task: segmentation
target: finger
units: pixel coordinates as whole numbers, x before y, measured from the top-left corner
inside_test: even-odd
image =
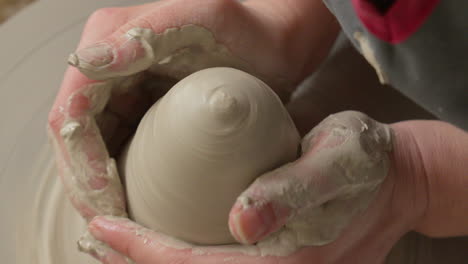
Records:
[[[141,15],[157,5],[157,2],[138,6],[114,8],[104,8],[96,10],[89,18],[84,28],[78,48],[79,49],[95,43],[108,37],[113,34],[121,27],[136,17]],[[89,84],[97,82],[95,80],[91,80],[83,75],[75,68],[69,67],[66,72],[59,92],[53,107],[53,117],[58,114],[58,107],[64,107],[63,103],[67,100],[69,96],[77,90]],[[108,22],[112,20],[112,24]]]
[[[89,220],[97,214],[114,214],[124,216],[125,212],[123,193],[117,173],[114,160],[110,158],[100,132],[96,124],[95,118],[102,110],[110,96],[110,83],[99,83],[89,79],[74,68],[68,68],[53,107],[49,114],[49,133],[54,144],[57,158],[61,159],[59,163],[60,176],[73,204],[84,217]],[[80,45],[87,42],[92,42],[107,37],[123,24],[146,11],[147,6],[136,6],[138,7],[100,9],[91,16],[84,31]],[[110,19],[114,23],[107,23]]]
[[[324,203],[335,195],[337,189],[342,183],[326,175],[320,167],[311,164],[310,160],[314,160],[318,152],[338,146],[344,142],[342,138],[338,137],[329,131],[319,131],[313,136],[305,137],[302,144],[303,155],[300,159],[260,176],[237,200],[230,213],[229,222],[230,231],[237,241],[244,244],[252,244],[262,239],[281,228],[295,212],[301,210],[305,207],[312,207]]]
[[[131,33],[131,29],[147,29],[149,35],[151,32],[160,33],[164,28],[153,28],[153,23],[149,22],[157,17],[159,20],[161,16],[157,16],[158,11],[153,9],[153,5],[146,5],[144,6],[134,7],[132,15],[128,15],[128,10],[123,14],[121,11],[117,16],[107,17],[108,13],[114,13],[113,9],[103,9],[96,14],[96,23],[101,22],[105,25],[114,24],[106,22],[110,19],[116,20],[124,23],[118,23],[110,28],[105,35],[101,34],[94,36],[91,29],[90,31],[93,37],[81,42],[77,51],[71,54],[67,62],[78,69],[88,77],[95,80],[102,80],[117,76],[130,75],[134,73],[142,71],[149,67],[152,63],[153,52],[152,48],[145,38],[137,35],[142,30]],[[151,13],[150,19],[145,16],[145,13]],[[176,27],[181,25],[175,24],[167,27]]]
[[[61,111],[64,119],[63,123],[48,123],[52,126],[51,137],[59,164],[59,174],[73,204],[85,218],[89,220],[97,214],[109,214],[125,216],[125,205],[123,192],[114,159],[110,158],[95,119],[96,114],[101,112],[110,96],[111,87],[103,83],[81,89],[69,97],[65,106]]]
[[[212,1],[183,1],[163,2],[156,8],[127,22],[112,34],[100,41],[82,48],[70,56],[69,63],[77,68],[89,78],[99,80],[122,76],[127,76],[147,69],[151,66],[151,70],[161,75],[166,75],[179,79],[195,71],[209,67],[228,66],[242,69],[249,72],[253,72],[253,68],[243,60],[227,52],[225,47],[219,43],[213,34],[217,32],[223,32],[228,29],[220,30],[220,24],[224,26],[233,26],[232,18],[242,10],[246,12],[237,1]],[[225,12],[224,20],[228,17],[231,24],[227,25],[217,17],[209,14],[215,14]],[[233,42],[225,34],[223,39],[227,42]]]
[[[104,243],[97,240],[88,232],[87,232],[79,239],[78,243],[78,249],[82,252],[86,253],[90,255],[104,264],[130,264],[134,262],[117,252]]]
[[[182,261],[189,250],[182,250],[183,254],[172,256],[164,255],[165,247],[157,242],[160,238],[153,232],[136,224],[125,218],[103,217],[95,217],[90,223],[88,227],[89,231],[96,239],[105,243],[117,251],[139,263],[144,264],[151,260],[155,263],[168,263],[163,260],[172,259],[177,260],[176,263]],[[163,251],[162,254],[153,254],[159,251]]]
[[[263,257],[253,248],[249,251],[243,248],[236,251],[236,246],[226,247],[223,251],[223,246],[218,247],[214,246],[198,246],[190,244],[184,242],[147,229],[125,218],[121,218],[100,216],[93,219],[88,226],[90,233],[97,239],[107,244],[120,253],[140,264],[169,263],[213,264],[220,263],[270,263],[276,257]],[[248,256],[246,252],[250,252]]]
[[[108,177],[109,172],[106,168],[113,168],[110,161],[100,138],[100,134],[92,120],[97,112],[89,112],[94,107],[85,93],[88,86],[97,82],[87,78],[74,68],[68,68],[53,107],[49,115],[49,131],[55,146],[58,158],[63,159],[59,163],[60,175],[70,195],[71,201],[78,210],[86,219],[90,219],[101,210],[90,204],[91,200],[78,195],[80,190],[102,191],[115,194],[112,196],[121,196],[111,191],[104,191],[111,182],[115,182],[115,177]],[[80,45],[87,42],[93,42],[112,34],[119,27],[140,12],[143,8],[135,7],[128,8],[110,8],[97,10],[89,19],[84,31]],[[81,127],[73,135],[83,137],[81,141],[75,143],[80,149],[70,150],[71,145],[64,142],[63,133],[67,124],[64,123],[66,119],[78,120],[77,124]],[[94,166],[86,166],[87,173],[82,180],[73,176],[74,172],[71,163],[71,156],[80,155],[75,152],[80,150],[88,156],[85,161]],[[117,197],[114,201],[104,199],[113,204],[108,208],[120,208],[115,211],[122,211],[123,205],[123,200]],[[106,96],[107,91],[96,91],[99,97]],[[102,23],[111,19],[114,23]],[[117,193],[122,192],[117,189]]]
[[[220,22],[218,17],[205,14],[227,13],[233,16],[234,11],[239,9],[240,4],[234,1],[222,1],[212,0],[210,1],[159,1],[139,6],[120,8],[107,8],[96,11],[90,18],[83,33],[82,39],[77,51],[70,56],[70,64],[75,65],[90,78],[84,76],[74,67],[68,69],[63,82],[53,109],[53,115],[50,119],[56,119],[60,108],[72,93],[81,88],[96,81],[89,80],[101,80],[117,76],[127,75],[144,70],[151,64],[148,60],[144,60],[147,56],[151,57],[151,47],[147,46],[148,42],[145,36],[135,36],[139,29],[145,29],[143,33],[153,32],[158,35],[168,29],[180,28],[184,25],[200,25],[200,28],[214,28],[219,29]],[[175,29],[175,34],[168,36],[168,40],[154,43],[161,60],[168,59],[169,55],[184,46],[189,46],[193,44],[198,47],[203,38],[196,38],[197,32],[192,32],[196,37],[192,37],[187,34],[180,34]],[[222,52],[224,47],[214,47],[208,51],[216,54]],[[215,41],[211,32],[206,30],[205,34],[208,41]],[[223,60],[231,59],[220,56],[220,66],[231,64]],[[207,67],[206,64],[199,67]]]

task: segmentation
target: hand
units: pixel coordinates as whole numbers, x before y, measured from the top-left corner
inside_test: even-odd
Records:
[[[297,84],[315,68],[326,55],[338,31],[338,25],[320,1],[300,1],[288,3],[253,0],[241,3],[233,0],[175,0],[157,2],[135,7],[101,9],[91,16],[85,28],[77,51],[69,57],[69,62],[73,67],[67,69],[62,85],[49,116],[49,128],[51,140],[55,147],[58,171],[70,200],[84,218],[90,220],[97,215],[107,215],[126,216],[124,195],[114,160],[118,155],[123,144],[133,132],[145,111],[179,79],[193,72],[207,67],[228,66],[239,68],[260,77],[285,98]],[[205,47],[182,28],[192,24],[209,44]],[[310,17],[311,8],[317,13]]]
[[[402,235],[410,230],[415,230],[431,236],[443,236],[466,235],[468,231],[466,224],[468,217],[467,210],[460,210],[466,203],[466,187],[468,183],[462,161],[466,155],[468,144],[468,134],[446,123],[435,121],[410,121],[388,125],[380,124],[360,113],[354,112],[343,112],[329,117],[312,130],[303,140],[303,156],[295,162],[261,176],[243,193],[231,211],[229,224],[233,235],[242,243],[260,242],[252,246],[238,246],[225,251],[217,247],[202,247],[174,242],[163,235],[144,228],[124,218],[97,217],[90,222],[89,229],[94,237],[140,264],[167,263],[231,263],[305,263],[313,260],[317,263],[382,263],[389,250]],[[293,232],[300,231],[301,243],[306,246],[286,256],[261,256],[262,253],[274,254],[279,252],[265,252],[265,240],[274,243],[270,238],[277,238],[288,229]],[[119,263],[124,260],[113,251],[106,249],[96,255],[104,263]],[[442,181],[437,179],[441,169],[449,175]],[[284,249],[286,244],[280,244],[276,249]],[[446,142],[443,136],[455,139]],[[454,166],[447,167],[447,161]]]

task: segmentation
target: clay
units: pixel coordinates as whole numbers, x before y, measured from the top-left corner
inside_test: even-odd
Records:
[[[368,62],[374,69],[381,84],[388,84],[388,78],[387,74],[383,71],[377,59],[368,39],[366,38],[362,32],[356,32],[352,35],[359,44],[361,51],[362,54]]]
[[[226,244],[235,242],[228,229],[228,214],[237,197],[255,178],[268,171],[296,158],[300,137],[289,115],[276,94],[262,81],[244,72],[230,68],[211,68],[194,73],[178,83],[159,101],[149,110],[143,118],[127,151],[120,160],[120,171],[125,179],[129,214],[135,221],[151,229],[162,232],[192,243],[201,244]]]

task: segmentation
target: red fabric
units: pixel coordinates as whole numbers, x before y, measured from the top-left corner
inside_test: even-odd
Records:
[[[395,0],[395,3],[383,14],[379,12],[373,4],[366,0],[352,0],[352,3],[358,16],[369,32],[370,32],[380,39],[387,42],[394,44],[400,43],[416,32],[418,28],[422,25],[427,18],[433,11],[440,0]]]

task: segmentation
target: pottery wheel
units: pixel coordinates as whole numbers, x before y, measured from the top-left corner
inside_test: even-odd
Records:
[[[68,201],[61,187],[59,179],[55,174],[51,148],[49,147],[46,132],[47,116],[61,82],[66,65],[67,56],[75,49],[88,16],[96,9],[108,6],[120,6],[140,4],[148,1],[103,0],[99,1],[87,0],[78,1],[64,0],[41,0],[31,5],[0,27],[1,40],[0,59],[0,118],[1,122],[0,137],[0,208],[2,217],[0,249],[1,263],[36,264],[98,263],[90,257],[77,251],[76,241],[84,229],[84,222],[74,210]],[[57,244],[60,248],[51,248]]]

